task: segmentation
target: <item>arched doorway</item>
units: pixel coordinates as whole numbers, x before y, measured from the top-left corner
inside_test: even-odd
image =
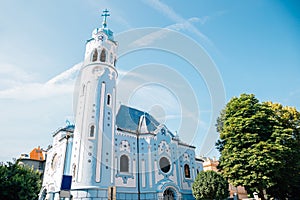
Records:
[[[169,188],[168,188],[164,191],[163,196],[163,200],[175,200],[175,195],[173,191],[174,190],[172,190]]]

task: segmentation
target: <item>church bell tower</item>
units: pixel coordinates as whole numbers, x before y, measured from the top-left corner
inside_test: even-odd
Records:
[[[78,85],[79,89],[75,107],[75,125],[74,138],[71,163],[72,181],[72,190],[79,192],[73,194],[73,198],[76,199],[76,194],[81,192],[86,193],[86,197],[90,196],[101,197],[99,190],[103,189],[103,191],[114,184],[113,169],[113,153],[115,126],[116,80],[118,74],[115,66],[117,57],[117,43],[113,37],[113,32],[107,26],[107,18],[109,14],[108,10],[104,10],[102,15],[103,19],[102,27],[95,29],[92,33],[92,38],[87,41],[84,62],[78,78]]]

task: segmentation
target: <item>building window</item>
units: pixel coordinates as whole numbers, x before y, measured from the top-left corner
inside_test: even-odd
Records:
[[[169,160],[165,157],[162,157],[159,162],[160,167],[161,171],[164,171],[162,172],[166,173],[170,171],[170,166],[171,168]]]
[[[185,164],[184,166],[184,170],[185,178],[191,178],[190,175],[190,168],[188,164]]]
[[[98,53],[97,49],[94,49],[92,58],[92,62],[93,62],[97,61]]]
[[[114,62],[114,66],[116,66],[116,64],[117,60],[115,58]]]
[[[163,199],[167,199],[170,200],[173,199],[171,200],[175,199],[175,196],[173,191],[169,188],[165,190],[163,194]]]
[[[43,164],[41,163],[39,163],[39,167],[38,168],[39,170],[43,170]]]
[[[106,60],[106,52],[104,48],[101,52],[100,56],[100,60],[101,62],[105,62]]]
[[[74,181],[76,177],[75,178],[76,172],[76,166],[73,162],[72,168],[73,168],[72,172],[73,171],[72,173],[73,177],[73,181]]]
[[[120,172],[129,172],[129,159],[127,155],[122,155],[120,158]]]
[[[52,158],[51,165],[52,170],[56,170],[58,163],[58,157],[57,153],[55,153]]]
[[[95,136],[95,127],[96,126],[92,125],[91,124],[89,132],[89,136],[90,138],[94,138]]]
[[[110,106],[111,104],[111,95],[109,94],[107,94],[107,105]]]
[[[81,96],[83,96],[85,92],[85,84],[82,85]]]

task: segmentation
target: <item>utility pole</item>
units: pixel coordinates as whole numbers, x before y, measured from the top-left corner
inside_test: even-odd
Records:
[[[137,172],[137,180],[138,186],[137,184],[138,188],[138,200],[140,200],[140,174],[139,159],[139,132],[137,129],[137,169],[138,167]]]

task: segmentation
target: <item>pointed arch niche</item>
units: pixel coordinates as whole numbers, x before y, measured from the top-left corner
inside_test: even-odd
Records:
[[[123,173],[125,172],[126,173],[130,172],[129,171],[129,159],[127,155],[123,154],[120,158],[120,172]]]
[[[102,62],[106,62],[106,50],[104,49],[102,49],[100,56],[100,61]]]
[[[107,103],[106,101],[107,105],[107,106],[111,106],[111,102],[112,98],[111,100],[111,94],[108,93],[107,96]]]
[[[184,166],[184,170],[185,178],[191,178],[190,173],[190,168],[188,164],[185,164]]]
[[[97,60],[98,56],[98,52],[96,48],[93,50],[92,57],[92,62],[98,61]]]
[[[94,139],[95,137],[95,126],[93,123],[91,126],[90,124],[89,131],[89,139]]]

